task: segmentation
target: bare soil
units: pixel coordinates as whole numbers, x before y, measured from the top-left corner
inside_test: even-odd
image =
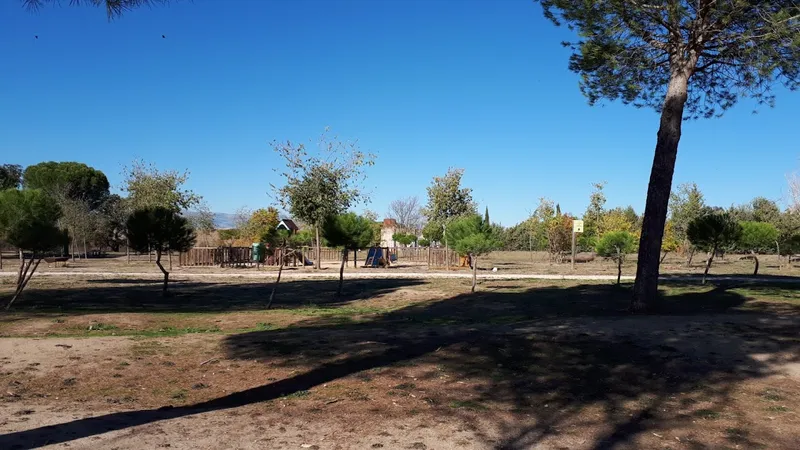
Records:
[[[362,280],[346,283],[344,298],[333,297],[336,282],[321,280],[292,281],[281,286],[274,310],[262,309],[270,284],[239,280],[175,283],[173,297],[160,298],[157,282],[125,279],[49,279],[39,280],[12,311],[0,319],[0,448],[240,448],[560,449],[641,448],[701,449],[742,448],[795,449],[800,441],[800,294],[790,286],[666,284],[658,314],[631,317],[625,310],[630,286],[570,282],[485,281],[474,296],[464,280]]]

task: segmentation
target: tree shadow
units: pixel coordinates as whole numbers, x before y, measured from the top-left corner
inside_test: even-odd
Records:
[[[289,366],[314,368],[298,375],[191,406],[115,413],[0,436],[0,448],[28,448],[63,442],[148,423],[243,406],[306,390],[371,369],[419,364],[433,364],[458,379],[472,379],[472,401],[513,410],[517,419],[486,411],[480,420],[492,422],[504,435],[496,448],[519,449],[535,447],[567,425],[601,428],[592,445],[596,449],[614,448],[630,441],[650,429],[664,430],[693,420],[674,404],[676,395],[724,404],[736,383],[774,374],[773,360],[800,359],[797,321],[787,322],[765,310],[758,314],[737,313],[749,299],[722,287],[702,294],[688,293],[669,296],[658,316],[628,316],[621,307],[629,296],[627,290],[605,285],[580,285],[571,287],[543,287],[514,292],[489,292],[421,303],[380,315],[367,322],[332,325],[314,318],[291,328],[225,336],[222,346],[227,359],[262,360]],[[468,421],[473,417],[444,405],[435,413]],[[587,407],[597,411],[597,418],[586,419]]]
[[[161,280],[103,279],[90,279],[89,283],[97,285],[88,289],[83,286],[29,289],[12,310],[16,313],[51,313],[70,314],[134,312],[161,313],[179,312],[186,313],[203,313],[263,310],[273,287],[272,282],[227,282],[171,281],[171,296],[163,297],[160,290]],[[335,297],[338,280],[290,280],[279,284],[273,308],[296,308],[310,305],[327,306],[337,306],[354,301],[387,294],[398,289],[422,284],[423,280],[411,279],[360,279],[345,281],[343,297]]]

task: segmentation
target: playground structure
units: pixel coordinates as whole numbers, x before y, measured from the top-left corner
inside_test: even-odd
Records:
[[[179,265],[183,267],[236,267],[243,268],[265,266],[278,266],[283,257],[284,266],[293,267],[311,266],[315,258],[316,250],[312,247],[303,247],[287,250],[284,256],[279,248],[272,252],[267,249],[260,255],[258,249],[254,258],[253,247],[243,247],[223,246],[221,247],[196,247],[177,255]],[[380,246],[355,251],[351,256],[353,267],[357,267],[359,261],[363,261],[363,268],[373,268],[388,267],[398,262],[408,265],[426,266],[430,268],[451,268],[468,267],[468,262],[451,249],[412,247],[394,247]],[[340,262],[342,257],[341,249],[322,247],[319,252],[323,263]],[[368,252],[366,258],[361,259],[364,251]]]
[[[364,268],[389,267],[391,263],[397,261],[397,255],[392,253],[389,247],[373,247],[368,250]]]

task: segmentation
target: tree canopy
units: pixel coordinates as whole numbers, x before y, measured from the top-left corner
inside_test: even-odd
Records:
[[[0,166],[0,190],[11,189],[15,189],[21,186],[23,172],[21,166],[13,164],[4,164]]]
[[[611,258],[617,263],[618,272],[617,285],[621,282],[622,265],[627,254],[631,252],[635,249],[635,236],[627,230],[609,231],[601,236],[597,243],[596,250],[598,255]]]
[[[61,209],[53,199],[42,191],[29,189],[19,190],[10,190],[0,191],[0,237],[7,242],[18,248],[34,252],[39,252],[52,250],[64,244],[65,237],[56,224],[61,215]]]
[[[62,213],[59,206],[52,197],[38,190],[22,190],[9,189],[0,192],[0,238],[14,246],[31,252],[29,259],[21,258],[14,294],[6,306],[8,310],[21,293],[38,267],[44,252],[66,244],[67,238],[63,232],[58,228],[56,223]]]
[[[331,246],[343,248],[339,281],[337,293],[338,297],[342,295],[343,277],[344,268],[347,260],[348,250],[355,250],[368,247],[373,243],[374,236],[373,225],[375,222],[351,212],[350,213],[340,214],[326,218],[322,226],[322,234]]]
[[[692,79],[685,106],[688,117],[710,117],[721,114],[744,96],[772,105],[774,98],[772,88],[776,82],[795,89],[800,79],[800,4],[792,0],[763,1],[719,0],[665,0],[646,2],[611,0],[591,2],[577,2],[569,0],[539,0],[547,17],[557,24],[565,23],[579,33],[579,40],[565,44],[572,52],[569,68],[581,76],[581,90],[591,104],[607,99],[662,110],[669,83],[678,70]]]
[[[431,184],[427,189],[428,200],[424,212],[429,222],[443,223],[443,222],[459,216],[476,213],[476,206],[472,198],[472,188],[461,187],[461,180],[465,169],[450,168],[444,176],[434,178]]]
[[[743,250],[758,253],[768,253],[774,251],[776,246],[776,242],[779,236],[779,232],[775,226],[770,223],[751,221],[740,222],[741,232],[738,243],[739,247]]]
[[[331,246],[344,248],[352,250],[365,248],[371,246],[373,243],[372,221],[371,221],[352,212],[329,217],[323,224],[322,229],[322,234]]]
[[[723,213],[710,213],[697,218],[691,221],[687,229],[687,235],[692,244],[704,250],[713,252],[726,245],[737,241],[741,233],[741,226],[727,214]]]
[[[491,227],[480,215],[474,214],[460,217],[452,222],[447,229],[447,234],[452,246],[459,254],[466,255],[479,256],[487,253],[493,250],[497,247],[498,243]]]
[[[770,223],[751,221],[740,222],[741,232],[738,243],[739,249],[751,252],[751,257],[754,261],[754,275],[758,275],[759,263],[757,253],[765,253],[770,252],[778,246],[779,233],[778,229]]]
[[[187,218],[180,215],[173,209],[157,206],[137,210],[132,213],[126,222],[127,235],[130,248],[140,252],[149,252],[155,249],[156,255],[156,264],[164,275],[164,280],[162,292],[166,295],[168,287],[169,272],[161,265],[161,254],[168,251],[185,252],[192,248],[196,240],[196,236]]]
[[[158,4],[166,4],[171,0],[69,0],[71,5],[85,5],[104,8],[109,20],[119,17],[125,13],[140,7],[147,6],[152,6]],[[22,4],[27,8],[33,10],[37,10],[46,5],[57,5],[62,2],[59,0],[21,0]]]
[[[124,179],[123,184],[123,190],[128,193],[127,200],[131,209],[136,210],[160,208],[165,208],[177,212],[188,210],[201,202],[202,198],[191,190],[183,188],[189,177],[189,171],[180,172],[176,170],[160,170],[153,164],[148,164],[141,160],[135,160],[131,165],[123,170]]]
[[[93,210],[100,206],[108,195],[110,185],[106,176],[103,172],[93,168],[83,163],[75,162],[55,162],[51,161],[39,163],[28,167],[24,170],[23,183],[26,189],[41,189],[49,195],[86,202],[89,208]]]
[[[173,251],[187,251],[193,246],[195,239],[194,231],[185,217],[181,216],[170,209],[161,207],[155,207],[137,210],[129,216],[126,222],[129,244],[132,249],[141,252],[147,252],[151,250],[158,252]]]

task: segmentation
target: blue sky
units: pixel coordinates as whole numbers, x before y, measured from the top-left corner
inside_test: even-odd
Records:
[[[525,218],[542,196],[550,197],[566,211],[584,211],[593,181],[607,180],[608,206],[631,205],[642,211],[659,119],[654,112],[616,104],[590,107],[578,91],[578,77],[567,70],[568,51],[559,45],[571,35],[543,19],[540,6],[528,0],[482,1],[425,0],[251,1],[197,0],[135,11],[109,24],[101,8],[50,7],[31,14],[16,0],[0,1],[0,87],[0,161],[27,165],[46,160],[79,160],[104,171],[114,185],[120,183],[122,166],[138,157],[164,168],[191,170],[189,187],[205,197],[214,211],[231,212],[240,206],[261,207],[270,204],[269,183],[276,181],[272,168],[282,164],[267,144],[274,139],[304,141],[316,138],[327,125],[343,139],[358,139],[362,148],[379,155],[368,181],[374,199],[368,207],[383,215],[390,200],[415,194],[424,200],[426,185],[450,166],[466,169],[464,180],[482,209],[488,204],[492,219],[509,226]],[[786,192],[786,174],[800,167],[797,126],[800,95],[779,90],[777,106],[751,114],[754,105],[743,102],[721,119],[688,122],[684,127],[674,183],[697,181],[709,203],[723,206],[744,202],[759,194],[780,201]]]

